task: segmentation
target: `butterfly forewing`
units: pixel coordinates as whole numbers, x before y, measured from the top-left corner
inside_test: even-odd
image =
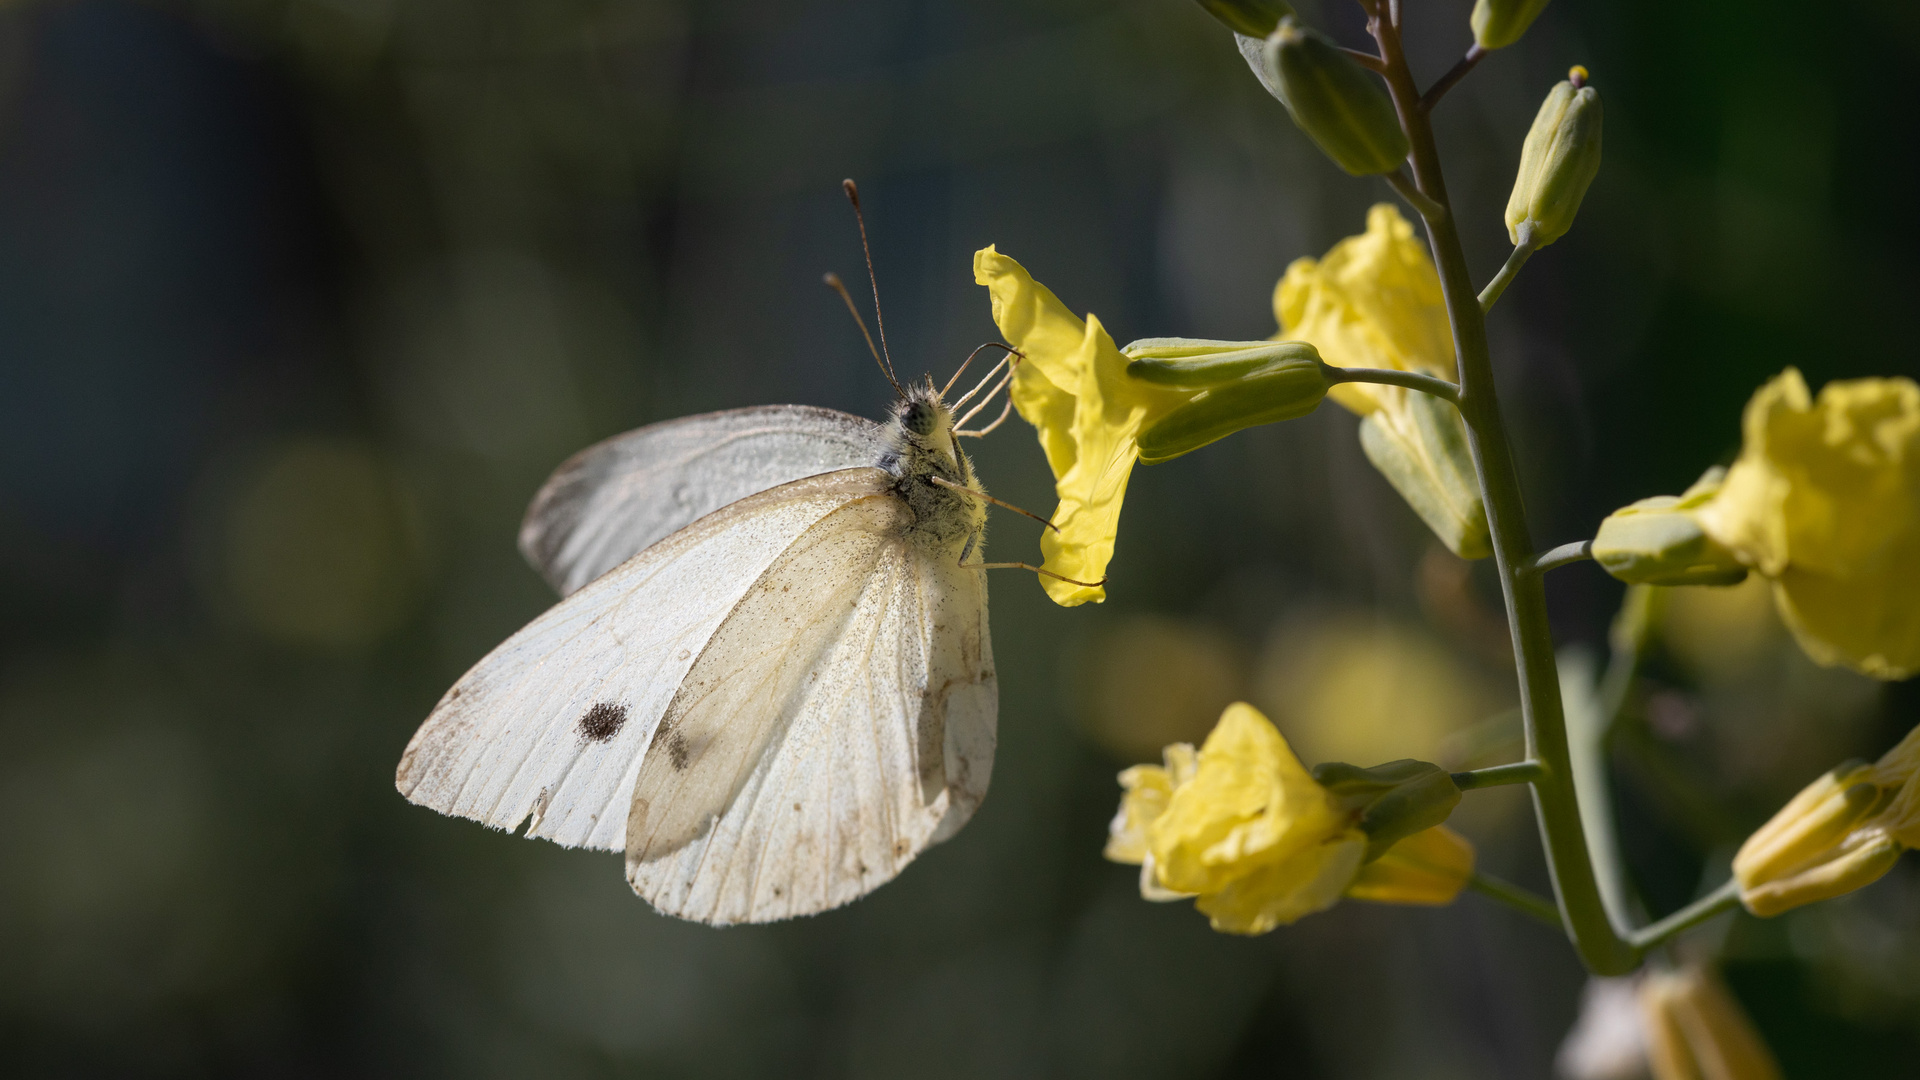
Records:
[[[659,719],[716,629],[767,568],[816,523],[851,501],[872,496],[893,481],[884,471],[862,467],[805,479],[741,500],[654,545],[540,616],[485,657],[446,694],[413,738],[400,763],[396,782],[406,798],[434,809],[511,830],[533,815],[528,833],[568,845],[622,850],[633,782]]]
[[[564,597],[675,531],[738,500],[785,483],[826,472],[875,464],[884,450],[883,427],[867,419],[823,408],[782,405],[723,411],[654,424],[610,438],[580,452],[557,469],[530,505],[518,538],[523,554]]]
[[[858,897],[894,876],[927,845],[956,831],[983,797],[991,767],[997,697],[979,573],[960,570],[911,532],[912,514],[890,494],[848,503],[810,528],[737,605],[688,676],[657,730],[636,782],[628,831],[628,876],[636,891],[668,913],[715,923],[763,921],[823,910]]]

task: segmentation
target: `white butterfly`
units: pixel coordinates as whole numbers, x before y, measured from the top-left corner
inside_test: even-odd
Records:
[[[928,846],[952,836],[979,807],[988,786],[996,740],[997,690],[982,569],[986,497],[956,436],[955,416],[931,382],[904,388],[886,425],[816,407],[776,406],[720,412],[643,427],[590,447],[561,466],[534,499],[519,537],[522,551],[565,598],[482,659],[448,691],[412,739],[398,767],[397,788],[413,803],[568,845],[624,851],[631,887],[664,913],[714,924],[772,921],[843,905],[891,879]]]

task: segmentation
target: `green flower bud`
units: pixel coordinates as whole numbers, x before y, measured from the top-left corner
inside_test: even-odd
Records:
[[[1328,790],[1332,797],[1360,813],[1358,827],[1368,835],[1367,861],[1377,858],[1399,840],[1445,822],[1462,796],[1448,772],[1431,763],[1406,758],[1365,769],[1342,762],[1325,763],[1312,769],[1313,778]]]
[[[1602,106],[1596,89],[1585,84],[1585,70],[1576,66],[1570,80],[1558,83],[1545,99],[1526,138],[1518,171],[1505,216],[1510,238],[1516,246],[1545,247],[1566,233],[1573,223],[1580,204],[1599,167],[1602,144]]]
[[[1477,44],[1483,49],[1491,50],[1509,45],[1518,40],[1547,4],[1548,0],[1478,0],[1469,19]]]
[[[1327,394],[1327,381],[1317,350],[1305,342],[1260,342],[1260,347],[1178,361],[1149,356],[1127,364],[1127,376],[1168,386],[1205,386],[1207,391],[1139,431],[1140,462],[1150,465],[1200,448],[1240,430],[1303,417],[1318,407]]]
[[[1680,497],[1662,496],[1637,501],[1604,519],[1593,541],[1591,555],[1610,575],[1628,583],[1663,585],[1729,585],[1744,580],[1748,570],[1730,551],[1706,534],[1693,512],[1717,495],[1726,471],[1718,467],[1711,469]]]
[[[1360,442],[1368,459],[1452,552],[1464,559],[1481,559],[1492,554],[1489,528],[1464,422],[1453,405],[1425,393],[1407,392],[1401,407],[1377,409],[1364,417],[1360,426]]]
[[[1287,18],[1266,41],[1264,55],[1270,81],[1297,124],[1344,170],[1355,176],[1389,173],[1399,168],[1410,148],[1388,92],[1378,78],[1324,37]]]
[[[1187,389],[1206,389],[1252,375],[1264,369],[1303,361],[1318,365],[1319,351],[1310,343],[1261,341],[1240,342],[1205,339],[1155,338],[1132,341],[1121,351],[1131,359],[1126,372],[1131,377],[1159,385]]]
[[[1237,34],[1263,39],[1273,32],[1281,19],[1293,15],[1293,9],[1283,0],[1197,0],[1198,4]]]

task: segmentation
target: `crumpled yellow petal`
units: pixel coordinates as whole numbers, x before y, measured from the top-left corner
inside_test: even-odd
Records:
[[[1323,259],[1295,259],[1275,289],[1272,305],[1284,338],[1311,342],[1328,365],[1417,371],[1452,380],[1455,370],[1450,326],[1438,277],[1426,248],[1396,208],[1383,202],[1370,209],[1365,233],[1338,242]],[[1382,384],[1342,383],[1331,388],[1328,395],[1362,417],[1410,392]]]
[[[1200,895],[1195,902],[1196,909],[1208,916],[1214,931],[1257,936],[1335,905],[1360,867],[1366,848],[1365,836],[1357,832],[1329,835],[1318,842],[1261,865],[1217,891]]]
[[[1117,778],[1123,790],[1121,805],[1109,827],[1109,838],[1102,855],[1110,861],[1140,866],[1148,855],[1147,830],[1165,811],[1174,789],[1191,778],[1196,766],[1195,750],[1189,743],[1175,743],[1164,748],[1165,766],[1137,765],[1122,771]]]
[[[1901,679],[1920,671],[1920,388],[1911,379],[1861,379],[1829,383],[1814,400],[1798,370],[1790,368],[1756,392],[1743,416],[1743,449],[1718,496],[1696,514],[1705,531],[1773,581],[1778,608],[1807,654],[1822,664],[1846,666],[1881,679]]]
[[[1338,900],[1364,855],[1365,836],[1353,823],[1353,815],[1340,809],[1300,763],[1272,723],[1250,705],[1236,703],[1228,707],[1200,750],[1193,779],[1175,790],[1164,813],[1149,828],[1149,845],[1162,883],[1170,889],[1199,894],[1226,893],[1217,906],[1235,911],[1293,912],[1296,901],[1319,904],[1285,917],[1285,922]],[[1346,846],[1359,844],[1359,854],[1348,857]]]
[[[1086,583],[1102,580],[1113,554],[1120,512],[1131,471],[1138,459],[1137,436],[1143,426],[1191,399],[1192,394],[1158,388],[1126,376],[1127,360],[1096,318],[1078,319],[1016,262],[991,246],[975,253],[975,281],[989,288],[994,318],[1006,340],[1026,357],[1016,366],[1010,393],[1016,409],[1036,429],[1054,475],[1060,504],[1051,520],[1056,528],[1042,533],[1043,568],[1050,572]],[[1105,589],[1042,577],[1043,588],[1055,602],[1067,607],[1105,600]]]
[[[1397,842],[1378,858],[1363,867],[1346,890],[1347,897],[1374,902],[1439,906],[1453,902],[1474,873],[1475,849],[1466,838],[1443,825],[1423,830]]]

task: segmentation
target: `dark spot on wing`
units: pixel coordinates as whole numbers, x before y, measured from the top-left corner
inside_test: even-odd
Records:
[[[581,718],[578,725],[580,733],[590,741],[603,742],[610,740],[625,724],[629,712],[625,705],[602,702],[593,705]]]
[[[683,771],[687,768],[690,757],[689,748],[683,736],[674,732],[668,744],[668,750],[673,767],[677,770]]]

